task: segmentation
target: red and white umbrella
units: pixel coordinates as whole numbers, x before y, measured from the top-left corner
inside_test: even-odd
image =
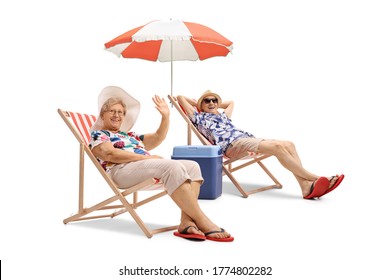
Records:
[[[152,61],[171,62],[171,93],[172,95],[173,77],[173,61],[190,60],[188,61],[204,60],[212,57],[221,56],[227,56],[233,49],[232,42],[214,30],[201,24],[176,20],[169,21],[153,21],[147,24],[133,29],[113,39],[105,44],[105,48],[119,57],[130,58],[137,58]]]

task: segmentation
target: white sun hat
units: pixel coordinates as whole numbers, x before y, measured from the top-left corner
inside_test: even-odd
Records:
[[[96,122],[91,127],[90,131],[101,130],[103,127],[103,121],[100,115],[101,109],[103,105],[108,99],[113,98],[119,98],[125,103],[127,108],[125,116],[120,128],[120,131],[128,132],[132,128],[136,121],[138,117],[140,110],[140,102],[131,96],[125,91],[121,88],[116,86],[108,86],[103,89],[98,98],[98,117]]]

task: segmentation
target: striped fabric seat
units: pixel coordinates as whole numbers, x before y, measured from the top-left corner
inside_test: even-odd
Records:
[[[92,115],[78,113],[72,112],[68,112],[73,122],[73,123],[81,135],[83,139],[87,146],[91,139],[89,130],[96,121],[97,120],[96,116]]]

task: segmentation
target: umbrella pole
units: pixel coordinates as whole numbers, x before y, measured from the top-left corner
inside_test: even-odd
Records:
[[[171,58],[171,96],[173,96],[173,62]]]
[[[171,49],[170,47],[171,53],[170,52],[171,57],[171,96],[173,96],[173,45],[172,40],[170,41],[171,45]]]

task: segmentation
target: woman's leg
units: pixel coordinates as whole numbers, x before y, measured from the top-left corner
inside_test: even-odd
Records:
[[[203,182],[203,180],[199,181],[193,181],[195,180],[199,180],[197,179],[202,178],[201,172],[198,164],[197,164],[193,161],[183,160],[179,160],[181,164],[183,164],[188,174],[191,179],[190,184],[194,199],[198,199],[198,198],[200,191],[200,187]],[[177,231],[181,232],[190,225],[192,227],[188,228],[187,233],[204,234],[198,229],[197,231],[197,226],[194,220],[183,211],[181,211],[181,221]]]
[[[204,213],[201,209],[198,202],[198,198],[194,196],[193,185],[192,187],[190,182],[186,182],[178,187],[170,196],[182,211],[182,222],[190,222],[188,223],[194,222],[195,224],[203,233],[217,230],[221,229],[209,219]],[[230,237],[229,233],[225,231],[220,233],[214,233],[208,236],[216,238],[221,238]],[[191,232],[194,233],[200,233],[196,232]]]
[[[192,233],[199,234],[203,235],[203,232],[198,229],[195,221],[188,215],[182,209],[181,213],[181,217],[180,224],[177,231],[182,232],[186,227],[191,226],[187,231],[188,233]],[[192,194],[193,194],[193,197],[197,199],[199,195],[200,186],[200,182],[190,182]],[[198,190],[198,191],[195,190],[199,189]]]
[[[120,188],[128,188],[151,177],[159,179],[165,186],[167,192],[182,211],[181,218],[180,230],[195,224],[195,228],[191,227],[187,233],[203,234],[196,230],[197,227],[203,232],[214,231],[219,229],[201,210],[198,201],[199,190],[200,186],[203,181],[199,165],[194,161],[182,160],[156,159],[148,159],[121,165],[112,170],[111,175],[114,181],[118,184]],[[231,236],[226,232],[223,233],[211,234],[210,237],[221,238]]]
[[[181,232],[185,228],[189,226],[194,226],[188,229],[188,233],[202,234],[205,232],[215,231],[221,229],[213,223],[210,220],[203,212],[200,208],[198,201],[198,197],[200,192],[200,187],[203,182],[200,167],[196,162],[187,160],[179,160],[181,164],[185,167],[186,171],[191,179],[190,181],[186,182],[177,188],[171,195],[171,197],[179,207],[182,211],[181,212],[181,223],[179,226],[178,231]],[[231,235],[226,232],[222,233],[208,235],[211,237],[220,238],[228,237]],[[183,209],[188,201],[194,202],[194,205],[190,206],[189,209]],[[189,185],[190,193],[183,192]],[[190,214],[191,210],[195,210],[194,214]],[[181,203],[182,199],[184,199],[184,204]],[[196,228],[199,228],[201,232],[197,231]],[[202,180],[199,180],[200,177]]]

